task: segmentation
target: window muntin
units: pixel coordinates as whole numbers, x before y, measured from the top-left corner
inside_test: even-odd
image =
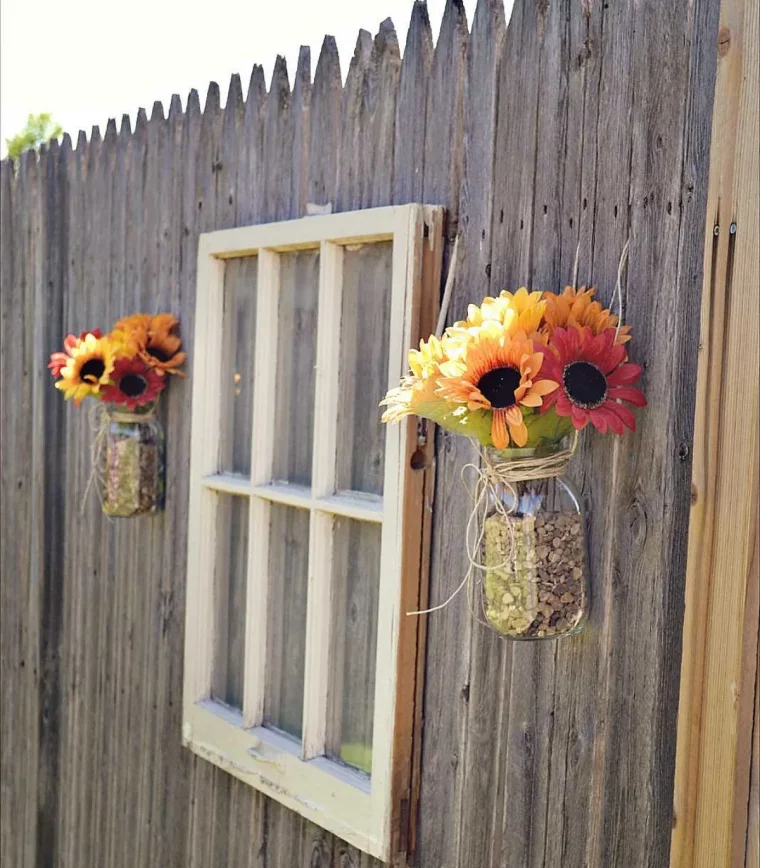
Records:
[[[201,237],[199,247],[188,568],[187,640],[183,738],[188,747],[366,851],[386,859],[390,851],[390,829],[408,785],[415,673],[401,672],[401,658],[414,643],[418,625],[402,616],[402,604],[417,595],[422,561],[420,531],[419,498],[410,497],[421,481],[408,467],[416,439],[408,424],[380,429],[376,401],[406,368],[406,349],[431,322],[420,323],[425,286],[428,314],[440,280],[441,209],[403,206],[216,232]],[[387,292],[367,292],[367,286],[385,287]],[[247,513],[247,537],[240,519]]]

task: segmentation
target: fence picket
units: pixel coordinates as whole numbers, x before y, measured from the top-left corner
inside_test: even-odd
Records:
[[[394,186],[393,202],[397,204],[421,201],[423,192],[424,176],[426,107],[427,90],[433,54],[432,34],[425,0],[415,0],[400,72],[397,103],[396,126],[398,141],[403,140],[403,148],[397,146],[395,150],[393,182]]]
[[[334,204],[338,172],[339,144],[341,131],[340,120],[342,87],[339,57],[334,37],[325,37],[318,60],[311,94],[310,113],[310,134],[307,192],[306,202],[318,205]]]

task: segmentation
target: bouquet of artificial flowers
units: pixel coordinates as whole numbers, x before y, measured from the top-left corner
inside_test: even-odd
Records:
[[[566,287],[561,294],[518,289],[469,307],[467,319],[447,328],[441,337],[433,336],[409,352],[410,373],[384,398],[383,422],[393,422],[411,414],[428,419],[449,431],[473,438],[482,449],[467,546],[471,568],[483,570],[483,611],[488,624],[511,638],[542,638],[577,632],[588,610],[589,598],[584,521],[579,497],[563,473],[576,447],[578,432],[590,424],[602,433],[636,430],[632,407],[645,407],[646,399],[635,386],[642,369],[628,360],[629,328],[594,298],[594,289]]]
[[[164,313],[158,315],[138,314],[119,320],[107,336],[97,329],[65,337],[63,350],[52,353],[48,367],[56,380],[55,386],[78,406],[86,398],[97,400],[98,420],[93,447],[93,477],[98,479],[102,488],[101,498],[104,510],[108,515],[130,516],[156,511],[162,507],[164,491],[164,432],[155,414],[158,398],[167,385],[169,375],[182,375],[181,368],[187,356],[182,352],[177,320],[172,314]]]

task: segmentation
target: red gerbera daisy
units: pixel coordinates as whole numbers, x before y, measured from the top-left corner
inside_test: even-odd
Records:
[[[643,407],[647,403],[642,391],[631,386],[640,378],[642,367],[626,362],[626,348],[622,345],[615,345],[616,329],[610,328],[595,336],[587,326],[579,330],[575,328],[556,328],[549,342],[550,351],[545,354],[541,374],[561,384],[559,389],[545,397],[541,413],[553,405],[559,416],[570,417],[575,428],[579,430],[585,427],[589,421],[603,434],[609,429],[621,435],[626,427],[635,431],[634,413],[621,401],[625,401],[637,407]]]
[[[61,372],[71,357],[71,351],[79,346],[88,333],[99,339],[102,337],[102,332],[99,328],[82,332],[78,337],[73,334],[67,335],[63,341],[64,351],[58,351],[51,354],[48,366],[52,375],[56,378],[60,377]]]
[[[138,357],[116,360],[111,377],[112,384],[101,388],[102,399],[106,402],[126,405],[128,409],[133,410],[137,407],[142,407],[155,401],[160,393],[165,387],[165,377],[156,371],[150,368]]]

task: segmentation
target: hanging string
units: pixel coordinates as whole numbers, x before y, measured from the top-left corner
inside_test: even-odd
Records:
[[[104,466],[104,452],[109,423],[108,413],[104,405],[96,402],[90,409],[88,416],[90,427],[93,433],[90,449],[91,468],[80,507],[80,513],[84,514],[87,500],[93,481],[97,483],[95,487],[102,507],[103,505],[102,490],[105,477]]]
[[[577,283],[579,263],[580,243],[579,239],[576,249],[574,261],[573,272],[573,277],[572,286],[575,291],[577,288]]]
[[[615,336],[616,342],[623,322],[622,297],[622,275],[627,263],[629,247],[629,240],[627,240],[621,253],[618,267],[616,284],[611,308],[617,299],[618,313],[618,319]]]
[[[443,297],[441,303],[435,334],[439,339],[444,330],[449,306],[453,291],[460,238],[457,233],[454,243],[446,280]]]

